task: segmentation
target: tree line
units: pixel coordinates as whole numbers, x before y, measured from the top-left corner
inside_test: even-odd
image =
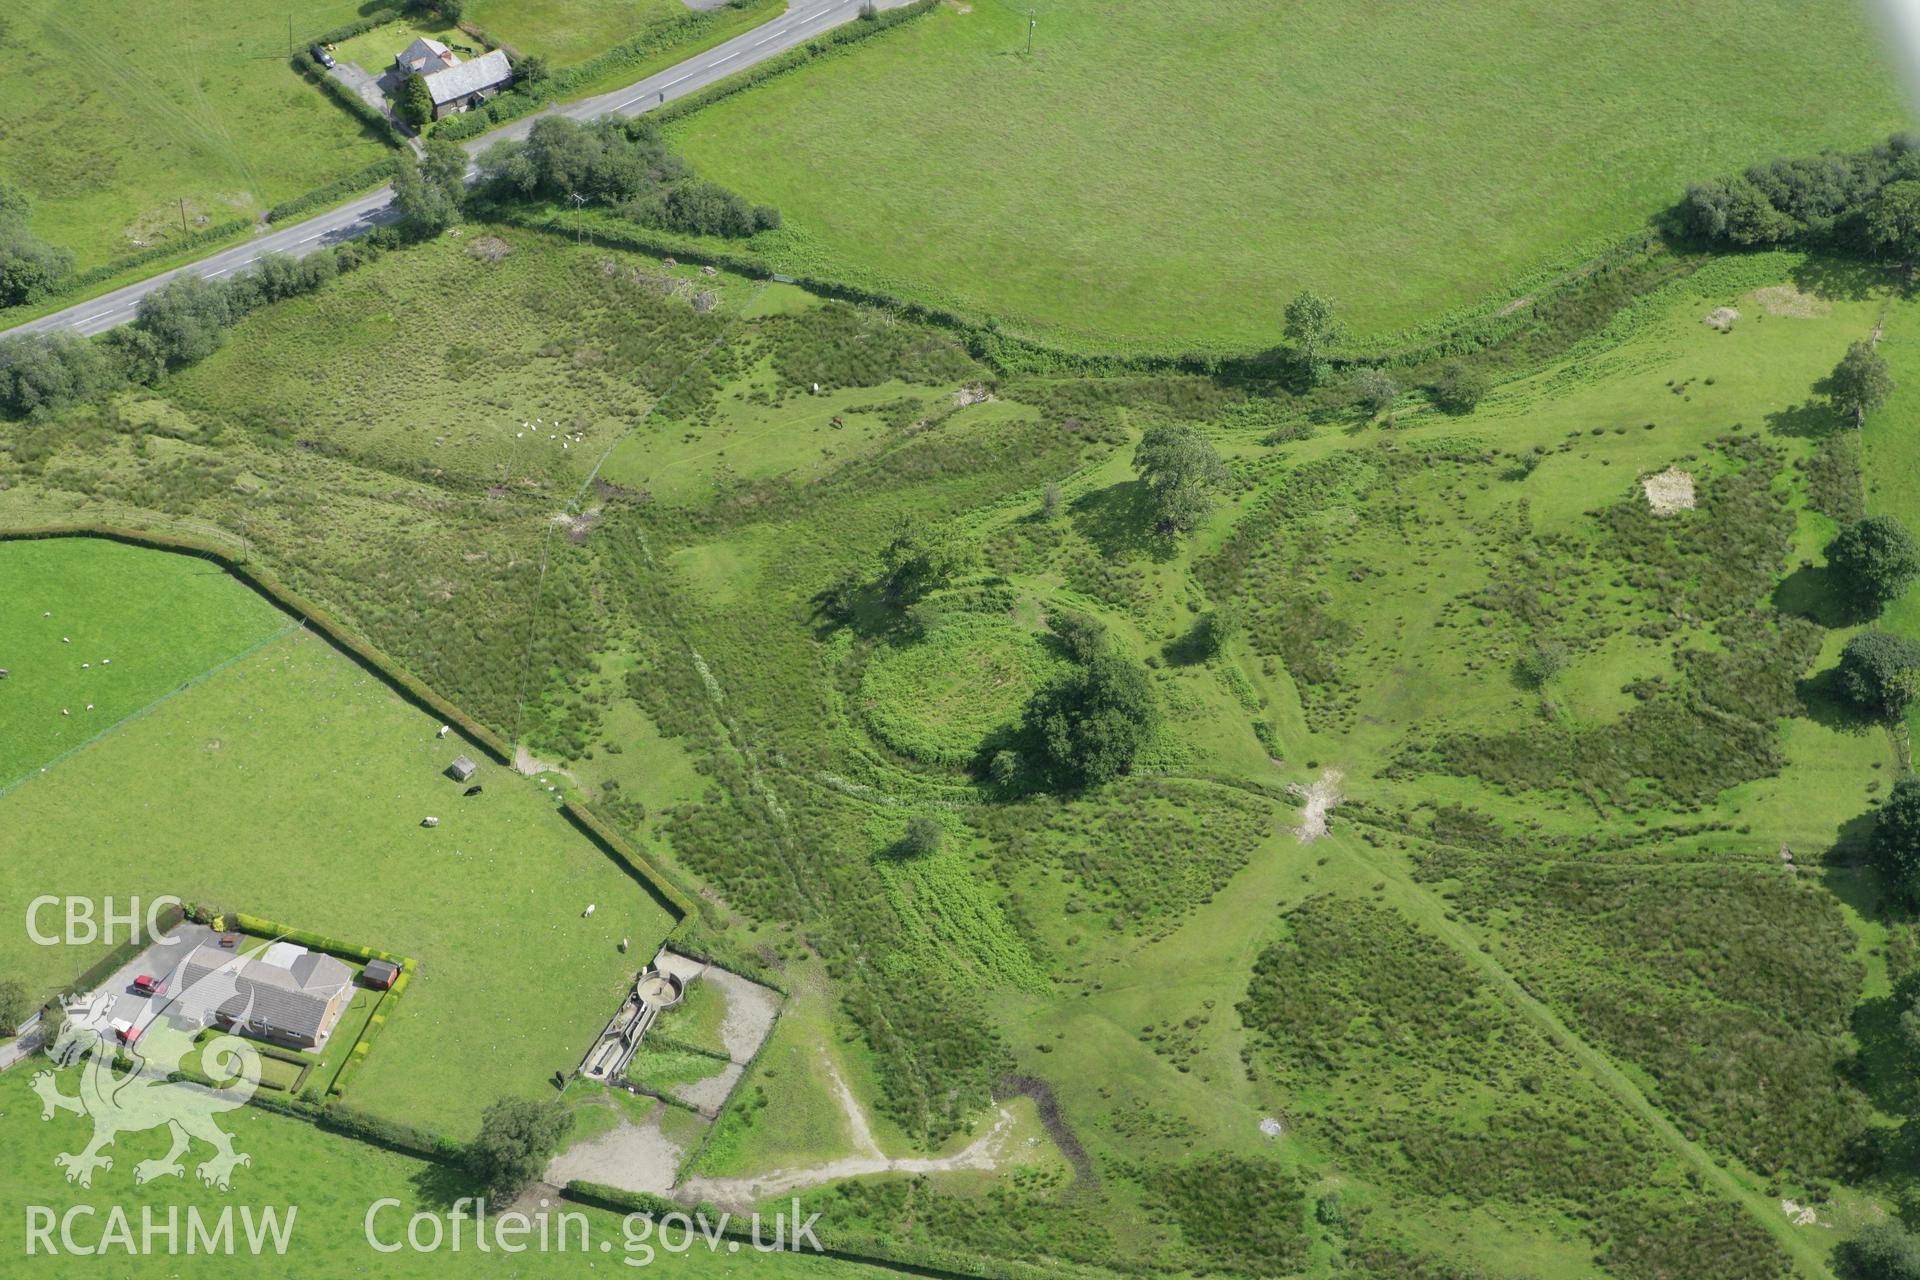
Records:
[[[230,328],[256,307],[314,290],[380,252],[382,242],[362,240],[295,259],[279,254],[265,255],[231,278],[216,282],[191,273],[179,274],[141,300],[135,321],[91,340],[66,331],[0,338],[0,412],[16,418],[46,415],[63,407],[133,385],[154,386],[169,372],[207,357],[224,345]]]
[[[1798,158],[1778,158],[1752,166],[1734,177],[1692,184],[1671,216],[1675,228],[1686,236],[1713,246],[1746,248],[1789,245],[1833,249],[1912,262],[1920,253],[1920,133],[1900,133],[1869,149]]]
[[[31,209],[30,201],[22,188],[0,178],[0,307],[36,303],[55,293],[71,275],[73,268],[72,254],[33,235],[27,225]]]
[[[611,208],[624,218],[650,227],[692,234],[739,238],[780,226],[780,214],[771,206],[754,204],[726,188],[695,175],[683,159],[667,146],[654,122],[641,118],[625,120],[610,115],[583,125],[559,114],[536,119],[526,139],[505,141],[492,146],[479,159],[482,192],[499,199],[543,199],[558,203],[580,201]]]

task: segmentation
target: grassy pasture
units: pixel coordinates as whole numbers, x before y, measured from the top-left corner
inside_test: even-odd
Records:
[[[547,57],[556,68],[578,62],[656,27],[675,22],[694,12],[680,0],[478,0],[468,8],[466,17],[486,32],[526,53]]]
[[[475,1246],[470,1222],[464,1225],[463,1248],[455,1253],[449,1233],[440,1251],[377,1253],[368,1245],[364,1225],[369,1206],[384,1196],[399,1200],[376,1220],[382,1243],[404,1238],[407,1220],[420,1211],[443,1217],[454,1199],[475,1192],[450,1170],[322,1132],[307,1123],[246,1107],[219,1119],[253,1163],[235,1172],[232,1191],[203,1187],[189,1168],[185,1178],[134,1184],[133,1164],[166,1153],[165,1129],[121,1134],[113,1147],[114,1169],[100,1173],[86,1202],[97,1206],[98,1216],[75,1226],[77,1243],[92,1243],[87,1233],[104,1229],[109,1208],[116,1205],[129,1213],[138,1242],[142,1208],[150,1207],[162,1225],[172,1207],[182,1212],[179,1256],[160,1248],[146,1255],[115,1250],[107,1254],[113,1274],[133,1280],[171,1280],[202,1260],[184,1258],[187,1208],[193,1207],[211,1223],[226,1208],[273,1206],[297,1211],[286,1257],[239,1255],[229,1265],[272,1267],[275,1273],[293,1276],[428,1278],[493,1274],[525,1280],[569,1276],[627,1255],[621,1219],[612,1213],[555,1203],[552,1212],[582,1212],[588,1220],[588,1255],[583,1258],[574,1227],[567,1250],[482,1251]],[[46,1205],[64,1212],[77,1195],[54,1163],[55,1154],[84,1146],[89,1126],[71,1115],[43,1124],[25,1070],[0,1075],[0,1122],[10,1157],[0,1172],[0,1196],[13,1206]],[[682,1254],[656,1249],[646,1272],[718,1280],[830,1280],[871,1274],[870,1269],[815,1256],[709,1251],[703,1244]],[[102,1258],[26,1253],[25,1214],[16,1211],[0,1221],[0,1244],[13,1260],[9,1272],[26,1280],[72,1280],[99,1273]],[[76,1088],[70,1071],[60,1084],[70,1094]],[[189,1159],[204,1159],[208,1150],[197,1143]]]
[[[1680,11],[1645,0],[1610,6],[1468,2],[1386,5],[1049,1],[1038,6],[1033,55],[1024,54],[1029,6],[986,1],[943,9],[853,53],[757,87],[674,127],[687,155],[706,175],[783,209],[785,229],[762,238],[773,262],[990,314],[1056,342],[1089,347],[1259,349],[1278,341],[1283,300],[1308,286],[1336,299],[1359,334],[1385,335],[1504,293],[1525,275],[1575,259],[1600,240],[1631,231],[1693,180],[1775,156],[1859,144],[1902,126],[1906,116],[1865,12],[1857,4],[1711,3]]]
[[[0,543],[0,663],[11,675],[0,687],[0,788],[10,785],[192,679],[286,629],[292,620],[213,564],[183,556],[160,556],[108,541],[69,540]]]
[[[72,252],[83,271],[181,234],[181,200],[189,227],[260,214],[270,205],[317,188],[389,154],[386,144],[288,69],[289,28],[295,41],[353,20],[361,10],[354,0],[300,0],[268,11],[240,0],[160,0],[132,8],[106,0],[22,0],[0,16],[0,121],[0,171],[34,197],[33,231]]]
[[[616,948],[622,937],[643,953],[664,935],[671,921],[646,893],[552,812],[550,801],[508,770],[483,767],[484,795],[465,800],[441,772],[461,744],[433,736],[436,724],[323,642],[304,632],[269,645],[9,795],[0,896],[18,914],[36,894],[53,891],[120,896],[169,892],[414,955],[422,970],[352,1086],[352,1104],[408,1122],[464,1136],[486,1104],[501,1093],[538,1093],[546,1076],[571,1067],[613,1007],[635,965]],[[44,991],[70,980],[93,955],[27,945],[17,936],[0,954],[8,971]],[[443,819],[437,831],[419,828],[427,813]]]
[[[1830,1152],[1864,1112],[1835,1074],[1854,996],[1889,989],[1895,929],[1839,905],[1814,856],[1846,835],[1898,765],[1885,734],[1836,714],[1818,684],[1849,631],[1772,617],[1824,613],[1817,551],[1852,480],[1830,454],[1838,425],[1814,384],[1883,314],[1896,345],[1913,307],[1821,262],[1779,254],[1722,261],[1621,313],[1609,328],[1458,418],[1404,398],[1391,425],[1327,413],[1296,434],[1290,403],[1187,377],[1000,376],[994,402],[955,409],[954,389],[987,380],[931,330],[769,289],[744,296],[693,397],[627,437],[636,469],[586,498],[600,520],[579,531],[549,523],[582,478],[568,450],[513,487],[473,426],[530,351],[554,417],[614,395],[645,412],[656,386],[580,357],[620,349],[671,367],[712,332],[664,320],[624,256],[515,234],[493,267],[467,260],[471,229],[343,280],[351,307],[308,300],[250,319],[225,353],[131,403],[53,421],[0,513],[104,509],[220,523],[503,729],[538,724],[550,757],[741,926],[717,939],[797,991],[794,1007],[708,1146],[703,1172],[742,1175],[847,1153],[827,1061],[851,1084],[887,1152],[960,1150],[1007,1097],[1007,1072],[1046,1082],[1101,1181],[1089,1192],[1048,1142],[990,1174],[867,1180],[818,1194],[850,1229],[994,1260],[1024,1258],[1248,1271],[1193,1193],[1230,1194],[1308,1274],[1688,1274],[1777,1270],[1755,1223],[1808,1256],[1831,1245],[1831,1229],[1787,1224],[1779,1199],[1825,1200]],[[864,706],[875,672],[903,724],[944,728],[979,711],[954,682],[1062,605],[1094,613],[1150,674],[1166,723],[1134,777],[1072,797],[987,787],[878,745]],[[1731,790],[1707,787],[1670,740],[1617,797],[1601,773],[1521,779],[1411,750],[1450,727],[1481,742],[1537,732],[1554,748],[1710,691],[1744,727]],[[283,408],[280,364],[342,380],[326,349],[365,321],[442,310],[489,325],[402,351],[449,437],[410,430],[393,396]],[[1144,520],[1129,448],[1143,427],[1169,418],[1201,424],[1235,470],[1213,519],[1188,539],[1158,538]],[[933,601],[947,624],[914,641],[871,587],[899,529],[946,525],[976,540],[980,557]],[[416,1005],[414,989],[354,1089],[415,1104],[391,1070],[423,1071],[419,1042],[394,1037],[467,1012]],[[1348,801],[1325,840],[1300,844],[1285,787],[1340,768]],[[792,450],[758,478],[725,475],[716,450],[672,496],[649,462],[699,451],[660,423],[745,459]],[[137,503],[144,476],[184,458],[258,480]],[[1636,481],[1674,464],[1696,476],[1698,508],[1653,521]],[[1249,618],[1221,658],[1199,661],[1184,646],[1200,614],[1233,598]],[[1541,639],[1568,645],[1567,668],[1540,690],[1516,678],[1514,658]],[[901,858],[900,833],[920,813],[943,826],[937,856]],[[477,402],[430,355],[465,341]],[[486,299],[483,313],[415,283],[439,273]],[[848,419],[835,459],[817,452],[821,406]],[[1274,981],[1260,1018],[1238,1013],[1258,969]],[[425,778],[392,812],[409,823],[442,784]],[[845,615],[820,603],[850,576],[866,585]],[[1683,1059],[1637,1010],[1686,1028]],[[7,798],[27,799],[129,731]],[[1701,322],[1723,304],[1743,313],[1724,336]],[[1863,1216],[1894,1187],[1849,1188]],[[1038,514],[1048,482],[1064,497],[1055,519]],[[126,415],[159,425],[133,449]]]

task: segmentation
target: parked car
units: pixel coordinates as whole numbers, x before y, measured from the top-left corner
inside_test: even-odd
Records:
[[[312,58],[324,68],[331,69],[335,66],[335,58],[323,47],[317,44],[311,48]]]
[[[133,988],[139,994],[146,996],[154,996],[163,994],[164,988],[164,981],[148,975],[140,975],[133,981]]]
[[[114,1020],[110,1025],[120,1043],[129,1046],[135,1045],[140,1037],[140,1029],[123,1020]]]

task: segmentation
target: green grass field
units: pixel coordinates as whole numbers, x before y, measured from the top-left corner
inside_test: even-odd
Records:
[[[238,1218],[243,1206],[257,1215],[269,1205],[293,1223],[284,1257],[267,1247],[257,1257],[244,1249],[220,1264],[242,1271],[268,1267],[281,1274],[421,1278],[482,1274],[529,1278],[572,1276],[628,1258],[648,1273],[727,1280],[835,1280],[872,1274],[871,1269],[814,1256],[709,1250],[705,1244],[684,1252],[630,1250],[621,1219],[614,1214],[562,1203],[550,1211],[584,1213],[589,1237],[583,1258],[577,1226],[569,1227],[568,1247],[508,1252],[476,1248],[471,1221],[463,1224],[463,1249],[454,1252],[446,1215],[454,1198],[474,1193],[459,1174],[322,1132],[308,1124],[246,1107],[220,1119],[252,1164],[237,1171],[227,1193],[200,1185],[190,1166],[184,1178],[135,1186],[132,1169],[139,1160],[160,1157],[168,1148],[164,1131],[124,1133],[113,1146],[114,1169],[98,1174],[88,1202],[97,1206],[95,1217],[75,1220],[76,1244],[98,1244],[111,1206],[129,1213],[138,1242],[142,1208],[151,1208],[163,1224],[170,1208],[181,1212],[178,1253],[167,1252],[162,1236],[151,1254],[112,1248],[97,1257],[27,1252],[25,1206],[50,1206],[62,1213],[76,1196],[52,1158],[86,1144],[87,1121],[66,1115],[42,1124],[26,1071],[0,1076],[0,1113],[6,1116],[9,1158],[0,1174],[0,1197],[17,1210],[0,1221],[0,1248],[8,1251],[10,1272],[27,1280],[64,1280],[98,1274],[103,1264],[130,1280],[167,1280],[206,1265],[205,1255],[186,1254],[186,1212],[197,1209],[212,1226],[224,1208],[235,1211],[235,1238],[244,1239]],[[447,1233],[438,1252],[378,1252],[369,1244],[365,1224],[370,1205],[387,1196],[397,1201],[374,1218],[380,1243],[404,1242],[409,1218],[421,1212],[437,1215]],[[60,1078],[62,1090],[74,1093],[76,1071]],[[197,1143],[188,1159],[204,1160],[210,1149]],[[561,1224],[554,1220],[548,1239],[558,1241]],[[508,1243],[534,1244],[538,1232]]]
[[[291,627],[292,620],[214,564],[188,557],[158,556],[129,546],[98,540],[57,540],[0,543],[0,663],[10,674],[0,686],[0,788],[7,787],[194,679]]]
[[[583,61],[602,51],[653,28],[685,18],[692,11],[680,0],[477,0],[465,16],[488,33],[526,53],[543,55],[558,67]]]
[[[28,0],[0,17],[0,53],[11,69],[0,81],[0,174],[25,187],[34,200],[33,231],[73,252],[82,271],[181,235],[183,203],[188,228],[258,215],[271,205],[321,187],[390,153],[384,142],[296,75],[287,65],[289,33],[298,41],[353,20],[360,10],[352,0],[305,0],[267,12],[245,3],[166,0],[134,10],[98,0],[67,4]]]
[[[414,956],[422,969],[351,1087],[353,1106],[463,1137],[486,1104],[502,1093],[537,1093],[552,1072],[572,1070],[635,968],[616,946],[625,937],[642,953],[662,939],[671,921],[643,890],[553,812],[551,800],[508,770],[483,767],[484,795],[467,799],[441,772],[463,744],[435,738],[436,723],[312,634],[300,633],[270,644],[10,794],[1,896],[18,915],[29,898],[48,892],[120,897],[169,893]],[[33,947],[14,935],[0,951],[9,974],[44,992],[68,982],[93,959],[93,949]],[[77,557],[84,565],[86,543],[65,543]],[[419,826],[428,813],[442,819],[435,831]]]
[[[245,532],[251,552],[534,754],[709,904],[688,941],[794,992],[787,1017],[707,1137],[697,1173],[724,1178],[801,1170],[861,1152],[834,1078],[846,1082],[887,1155],[950,1157],[1004,1132],[991,1166],[803,1189],[848,1248],[997,1274],[1011,1259],[1246,1275],[1825,1276],[1831,1245],[1912,1194],[1904,1167],[1852,1165],[1856,1137],[1905,1114],[1892,1033],[1916,947],[1854,863],[1862,821],[1906,763],[1899,740],[1837,703],[1825,676],[1855,626],[1834,616],[1819,547],[1861,501],[1905,509],[1917,306],[1871,273],[1792,253],[1658,261],[1667,284],[1499,353],[1523,367],[1470,414],[1444,414],[1411,390],[1382,418],[1198,376],[996,369],[912,320],[548,238],[470,226],[245,321],[224,351],[162,385],[42,423],[0,520],[91,517]],[[280,640],[4,798],[22,833],[0,832],[0,909],[68,849],[122,893],[135,857],[171,867],[166,887],[422,956],[422,973],[354,1083],[350,1103],[459,1130],[489,1096],[569,1066],[618,991],[610,867],[552,838],[549,794],[488,774],[486,823],[440,779],[430,725],[306,635]],[[1130,776],[1091,791],[1042,791],[1030,760],[997,785],[968,770],[988,740],[1031,754],[1013,725],[1060,660],[1040,633],[1063,608],[1092,614],[1151,684],[1163,718]],[[1213,514],[1179,539],[1151,527],[1131,458],[1143,429],[1169,420],[1200,426],[1232,471]],[[1879,326],[1902,392],[1858,443],[1815,388],[1843,351]],[[914,627],[886,592],[885,550],[902,531],[945,530],[974,551]],[[642,1064],[668,1084],[705,1072],[670,1042],[710,1047],[720,1007],[694,991]],[[1335,770],[1343,799],[1323,839],[1300,841],[1303,786]],[[1672,467],[1693,477],[1695,507],[1655,516],[1639,482]],[[1213,658],[1192,651],[1196,619],[1234,601],[1244,626]],[[1565,647],[1565,668],[1536,688],[1515,667],[1537,643]],[[265,829],[300,855],[276,880],[246,861]],[[538,996],[492,1035],[501,972]],[[943,832],[937,854],[906,857],[901,836],[922,815]],[[429,1092],[437,1054],[464,1062],[457,1101]],[[226,477],[198,489],[160,483],[178,471]],[[425,314],[452,326],[400,343]],[[721,295],[704,318],[684,284]]]
[[[1575,261],[1584,248],[1636,228],[1692,181],[1777,155],[1859,145],[1907,121],[1866,14],[1854,3],[1669,6],[1487,3],[1483,0],[1359,9],[1332,3],[1114,4],[1053,0],[1032,7],[985,0],[939,11],[852,52],[743,93],[676,126],[673,133],[703,174],[782,209],[786,228],[762,238],[774,263],[996,316],[1017,330],[1078,348],[1258,350],[1278,342],[1283,302],[1301,287],[1331,295],[1360,335],[1384,335],[1505,294],[1530,273]],[[1038,15],[1032,56],[1024,53],[1028,10]]]

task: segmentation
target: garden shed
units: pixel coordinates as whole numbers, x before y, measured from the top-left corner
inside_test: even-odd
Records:
[[[476,763],[464,754],[456,757],[447,770],[448,775],[457,782],[467,782],[472,778],[477,770]]]

